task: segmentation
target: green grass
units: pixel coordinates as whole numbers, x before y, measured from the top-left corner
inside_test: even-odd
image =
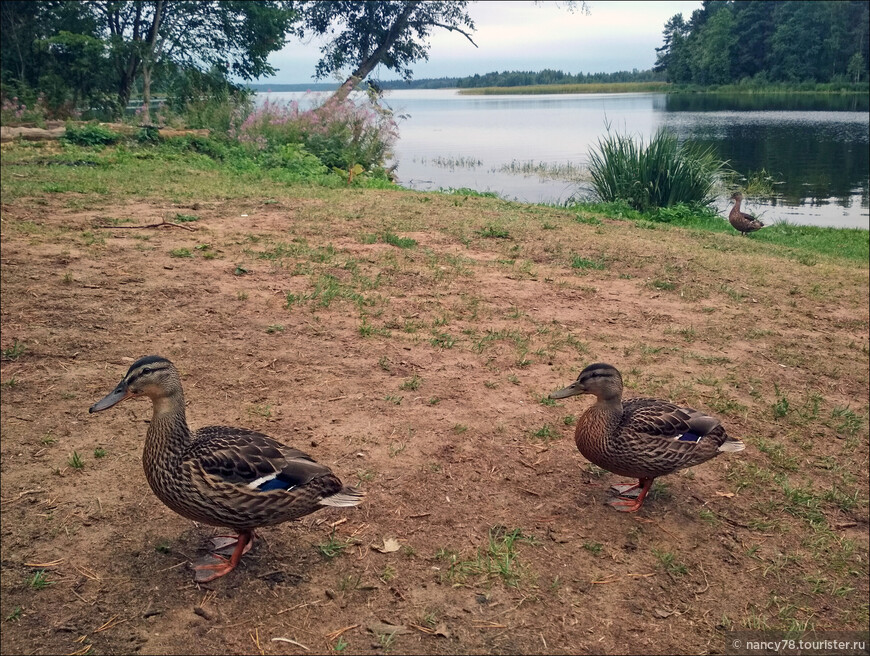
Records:
[[[89,202],[98,206],[121,202],[127,198],[171,198],[177,202],[200,202],[204,200],[263,199],[264,189],[280,183],[238,149],[227,148],[215,139],[171,139],[156,146],[125,145],[123,149],[112,145],[99,150],[67,145],[61,151],[48,154],[38,145],[26,143],[4,150],[4,167],[2,174],[5,202],[23,198],[40,198],[49,183],[57,193],[72,192],[90,197]],[[792,259],[814,254],[866,262],[870,256],[866,230],[825,228],[774,223],[738,242],[733,247],[743,249],[767,245],[779,247],[773,252]],[[623,219],[653,227],[663,224],[678,227],[737,235],[725,219],[708,210],[687,208],[668,216],[637,212],[624,203],[571,204],[567,209],[574,211],[578,222],[600,226],[600,217]],[[307,184],[327,189],[346,187],[346,180],[338,176],[334,179],[314,177]],[[471,198],[497,198],[496,194],[465,189],[452,189],[444,192]],[[492,225],[481,234],[494,238],[508,231],[503,226]],[[53,166],[49,164],[85,160],[94,162],[95,166]]]
[[[338,556],[344,552],[351,543],[351,540],[341,540],[336,537],[334,527],[328,539],[328,540],[317,545],[318,552],[326,559],[330,560]]]
[[[536,546],[537,542],[533,536],[525,535],[519,527],[508,531],[505,527],[497,526],[489,529],[486,546],[478,548],[474,556],[463,560],[458,552],[443,548],[437,551],[436,558],[446,561],[448,565],[445,576],[450,582],[463,583],[472,578],[483,584],[493,579],[500,580],[509,587],[519,587],[527,570],[520,561],[517,546],[522,543]]]
[[[415,391],[419,389],[422,379],[415,373],[410,379],[403,381],[399,388],[400,390],[409,391]]]
[[[28,347],[23,343],[15,339],[11,346],[4,348],[0,352],[1,359],[13,361],[17,360],[24,354]]]
[[[53,584],[53,582],[48,580],[46,570],[41,569],[34,572],[27,582],[29,587],[34,590],[40,590],[45,588],[48,586]]]
[[[805,258],[811,255],[820,255],[866,262],[870,256],[870,243],[867,230],[797,225],[781,222],[774,222],[746,238],[741,238],[724,217],[709,207],[678,204],[673,207],[638,211],[624,201],[592,202],[572,204],[570,209],[613,219],[630,221],[639,226],[655,227],[662,224],[699,231],[726,234],[746,242],[736,242],[733,247],[742,249],[759,247],[763,244],[777,247],[772,250],[775,254],[791,259]],[[722,242],[709,242],[715,248],[722,248]]]
[[[389,231],[382,233],[381,238],[384,243],[403,249],[415,248],[418,244],[414,239],[401,237]]]
[[[532,437],[545,442],[548,442],[554,439],[558,439],[560,437],[560,433],[549,424],[544,424],[543,426],[531,432]]]
[[[493,225],[487,225],[477,231],[478,236],[483,238],[504,239],[510,239],[510,234],[507,229]]]
[[[591,259],[585,258],[579,255],[574,255],[571,261],[571,267],[577,269],[590,269],[601,270],[605,269],[605,265],[603,261],[595,259]]]
[[[667,573],[674,578],[678,578],[683,576],[688,573],[688,567],[683,563],[679,561],[674,553],[653,548],[652,551],[653,556],[658,560],[660,564]]]

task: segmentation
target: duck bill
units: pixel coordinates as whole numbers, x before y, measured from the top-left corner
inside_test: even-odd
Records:
[[[549,398],[554,400],[561,399],[580,394],[585,392],[577,382],[576,382],[558,391],[554,392],[549,395]]]
[[[121,381],[115,389],[109,394],[94,404],[89,409],[89,413],[93,413],[108,409],[133,396],[133,394],[129,389],[125,381]]]

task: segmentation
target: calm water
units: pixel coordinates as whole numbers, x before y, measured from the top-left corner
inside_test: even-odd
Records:
[[[386,92],[386,102],[400,116],[400,138],[394,149],[400,183],[414,189],[467,188],[495,192],[504,198],[532,202],[560,202],[589,195],[588,184],[505,171],[504,166],[543,163],[559,166],[585,167],[589,150],[605,132],[607,122],[616,130],[648,137],[664,124],[682,138],[713,145],[721,157],[742,173],[764,169],[777,181],[774,198],[763,201],[751,199],[747,208],[770,222],[787,219],[790,223],[870,229],[870,166],[867,99],[787,97],[770,99],[754,97],[677,96],[662,94],[614,94],[515,96],[461,96],[454,90],[406,90]],[[300,94],[270,93],[275,100],[298,98]],[[717,205],[724,211],[729,203],[723,198]]]

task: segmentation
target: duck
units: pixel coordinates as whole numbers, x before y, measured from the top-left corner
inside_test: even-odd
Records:
[[[237,536],[219,536],[213,541],[215,549],[209,556],[193,565],[195,582],[204,583],[231,573],[253,544],[256,529],[300,518],[325,507],[349,507],[358,505],[365,495],[362,491],[344,485],[330,469],[300,450],[286,446],[266,435],[252,430],[225,426],[206,426],[192,432],[186,421],[184,397],[179,372],[171,360],[153,354],[136,360],[111,393],[90,406],[89,413],[105,411],[127,399],[147,397],[152,401],[153,415],[144,440],[143,463],[146,480],[157,498],[172,510],[185,518],[210,525],[230,527]]]
[[[655,479],[705,462],[725,452],[740,452],[746,445],[740,440],[729,436],[719,420],[703,412],[655,398],[635,398],[623,400],[623,380],[619,371],[608,363],[595,363],[586,366],[572,384],[549,395],[551,399],[561,399],[580,394],[590,394],[597,398],[578,420],[575,432],[575,442],[582,455],[592,463],[617,475],[637,479],[637,483],[620,484],[612,486],[619,495],[607,503],[618,511],[634,512],[640,509]]]
[[[741,192],[737,191],[731,197],[735,204],[729,214],[729,223],[744,236],[760,229],[765,226],[762,221],[751,215],[741,211],[741,203],[743,196]]]

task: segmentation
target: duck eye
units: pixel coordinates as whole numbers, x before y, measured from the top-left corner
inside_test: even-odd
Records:
[[[144,375],[149,374],[152,372],[152,369],[148,367],[144,367],[146,368],[143,368],[141,373]]]

